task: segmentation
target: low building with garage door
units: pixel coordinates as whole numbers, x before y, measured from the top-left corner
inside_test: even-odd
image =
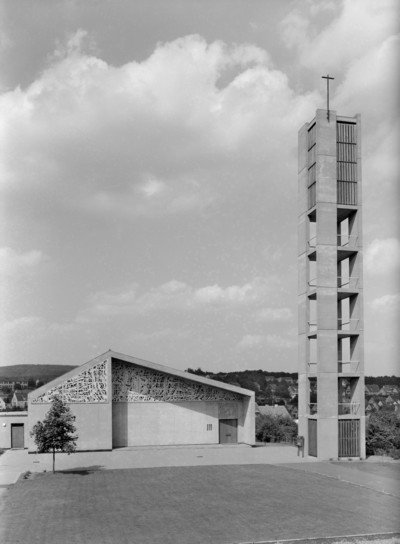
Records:
[[[108,450],[115,448],[134,446],[143,446],[234,443],[255,444],[255,392],[115,352],[110,350],[30,393],[28,397],[28,426],[30,431],[38,420],[43,420],[50,407],[53,398],[58,395],[67,403],[76,419],[77,449],[81,451]],[[33,438],[29,436],[29,451],[36,450]]]

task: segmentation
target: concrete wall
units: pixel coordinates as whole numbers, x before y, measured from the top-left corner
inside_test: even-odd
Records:
[[[246,399],[240,402],[197,401],[172,403],[162,402],[119,402],[113,403],[112,418],[112,425],[113,447],[139,446],[150,445],[207,444],[219,444],[219,419],[238,419],[238,441],[253,444],[255,439],[255,424],[254,399]],[[253,400],[253,409],[251,414],[251,400]],[[211,425],[211,429],[207,430],[207,425]]]
[[[13,423],[20,424],[24,424],[24,437],[25,447],[27,447],[28,441],[28,412],[2,412],[0,415],[0,448],[5,449],[11,448],[11,426]]]
[[[69,404],[71,411],[75,417],[76,435],[78,436],[77,445],[77,450],[83,451],[88,450],[108,450],[112,449],[112,426],[111,403],[88,403],[84,404]],[[44,419],[51,406],[50,404],[33,404],[31,403],[29,407],[29,430],[31,430],[36,423]],[[36,451],[36,447],[33,438],[29,438],[28,446],[30,451]]]
[[[255,393],[251,397],[247,397],[243,399],[242,404],[242,415],[239,419],[238,438],[238,442],[253,445],[255,444]]]
[[[113,404],[113,447],[154,445],[192,444],[218,443],[218,402],[197,402],[165,403],[143,402],[137,403],[119,402]],[[207,431],[207,424],[212,424],[212,431]]]

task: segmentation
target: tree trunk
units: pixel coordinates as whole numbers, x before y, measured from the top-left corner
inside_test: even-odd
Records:
[[[53,446],[53,473],[55,473],[55,449]]]

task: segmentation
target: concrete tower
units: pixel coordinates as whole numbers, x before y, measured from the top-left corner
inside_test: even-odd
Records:
[[[305,437],[305,454],[324,459],[351,458],[365,458],[365,417],[364,392],[362,243],[361,190],[361,140],[360,114],[353,117],[339,117],[334,111],[317,110],[316,117],[299,130],[298,157],[299,206],[298,217],[298,259],[299,281],[298,285],[299,361],[299,434]]]

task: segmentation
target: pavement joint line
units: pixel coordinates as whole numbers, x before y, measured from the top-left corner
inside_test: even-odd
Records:
[[[343,539],[373,537],[391,537],[389,538],[400,536],[400,533],[396,532],[394,533],[392,532],[386,533],[379,532],[381,533],[370,533],[350,535],[328,536],[295,538],[287,539],[276,539],[264,541],[251,541],[235,542],[231,544],[280,544],[287,543],[302,542],[306,543],[316,541],[327,541],[335,539]]]
[[[310,474],[314,474],[335,480],[358,487],[366,489],[392,497],[400,501],[400,497],[391,493],[387,492],[384,490],[379,490],[372,487],[354,482],[349,481],[332,475],[325,474],[320,472],[307,470],[307,469],[302,467],[297,468],[293,467],[285,467],[297,471],[301,471]],[[259,544],[264,544],[262,542]],[[258,544],[260,543],[256,543],[254,544]],[[243,543],[246,544],[248,543]]]

